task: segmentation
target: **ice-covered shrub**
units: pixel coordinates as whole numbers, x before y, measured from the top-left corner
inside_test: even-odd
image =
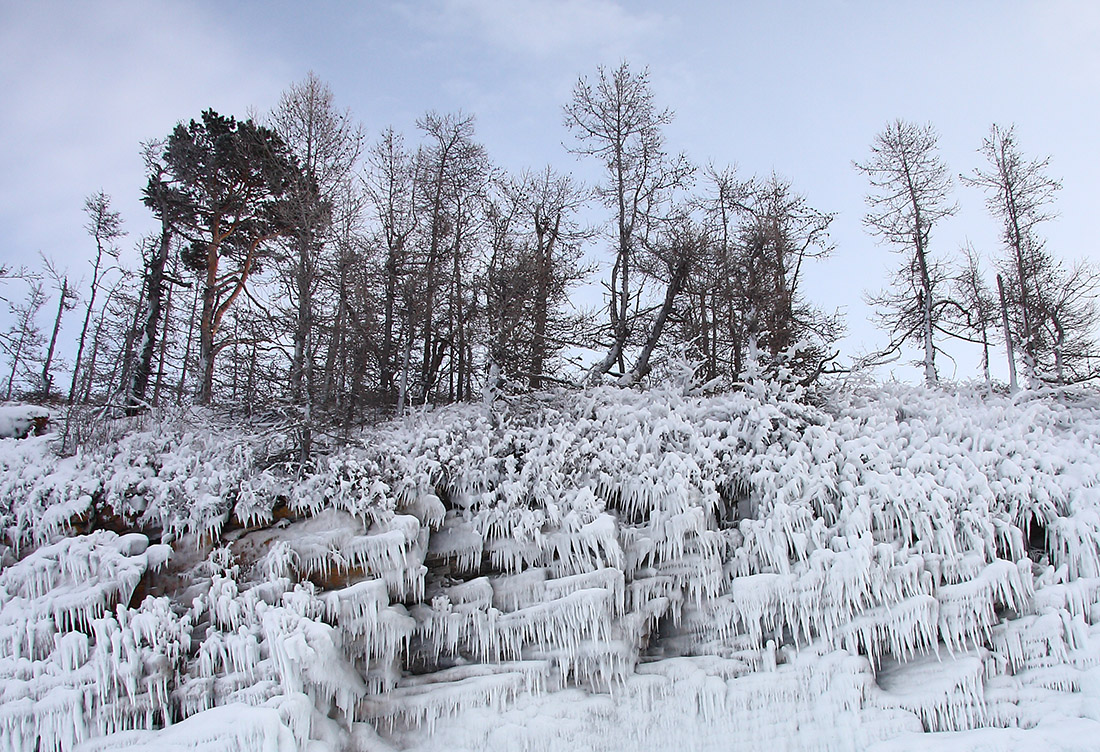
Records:
[[[1,710],[11,740],[37,733],[61,750],[112,729],[141,729],[230,706],[255,708],[241,744],[394,745],[415,749],[623,748],[680,745],[687,728],[698,749],[860,749],[905,732],[1011,726],[1029,730],[1057,705],[1085,718],[1095,713],[1100,660],[1100,396],[1082,388],[1010,396],[864,383],[822,394],[816,406],[793,400],[791,390],[760,383],[737,393],[704,395],[678,385],[639,391],[599,388],[427,410],[372,428],[305,469],[257,462],[265,440],[231,427],[172,424],[135,432],[61,460],[40,440],[0,443],[0,513],[13,550],[0,581],[10,596],[34,600],[51,581],[30,571],[54,561],[66,529],[108,523],[165,533],[178,554],[171,572],[146,579],[137,568],[86,565],[88,599],[71,617],[4,605],[12,648],[79,669],[110,644],[108,697],[83,711],[106,719],[70,724],[82,670],[49,701],[25,693]],[[99,532],[94,544],[122,562],[139,555],[137,540]],[[21,654],[0,665],[0,686],[25,675]],[[124,713],[111,697],[140,698]]]

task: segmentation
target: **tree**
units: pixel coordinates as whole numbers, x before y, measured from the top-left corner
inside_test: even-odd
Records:
[[[1015,356],[1007,303],[1003,278],[1001,274],[996,274],[999,306],[1001,317],[1002,330],[1005,342],[1010,378],[1010,388],[1012,392],[1016,392],[1018,387]]]
[[[26,298],[20,302],[9,302],[9,314],[14,321],[0,343],[9,356],[11,368],[9,374],[5,399],[11,400],[17,377],[30,375],[30,365],[39,360],[41,347],[46,342],[37,324],[37,316],[47,300],[41,279],[35,275],[25,275],[29,288]]]
[[[1050,208],[1061,183],[1047,175],[1050,158],[1025,159],[1019,148],[1013,126],[1005,130],[994,124],[979,150],[988,162],[987,169],[976,169],[962,180],[986,191],[989,211],[1002,222],[1002,240],[1006,252],[998,264],[1006,293],[1006,312],[1010,325],[1010,334],[1022,357],[1025,375],[1031,385],[1043,380],[1064,381],[1068,367],[1078,379],[1087,373],[1086,356],[1092,352],[1091,331],[1097,319],[1091,300],[1096,288],[1096,273],[1086,265],[1078,264],[1068,270],[1049,253],[1036,227],[1055,216]]]
[[[684,185],[694,170],[683,155],[671,157],[665,152],[662,128],[672,122],[672,111],[655,109],[647,68],[635,74],[625,61],[612,72],[600,66],[594,84],[582,77],[574,87],[572,100],[564,109],[565,124],[576,135],[577,143],[572,150],[576,154],[595,157],[603,163],[607,179],[596,190],[615,215],[615,257],[608,286],[610,296],[608,308],[612,341],[606,356],[592,367],[591,378],[599,378],[617,363],[621,373],[625,371],[624,352],[629,342],[633,317],[631,309],[638,307],[638,286],[633,279],[637,254],[642,250],[649,235],[657,226],[674,190]]]
[[[217,339],[222,320],[270,253],[270,242],[291,230],[282,202],[298,168],[278,134],[249,120],[240,122],[207,109],[200,120],[177,125],[168,138],[162,157],[166,173],[156,189],[170,198],[170,209],[158,204],[150,208],[161,220],[171,210],[175,229],[188,241],[182,255],[187,265],[201,273],[200,372],[199,402],[206,404],[212,401],[215,356],[229,341]]]
[[[593,232],[577,223],[576,215],[591,194],[567,175],[560,175],[548,167],[537,172],[526,171],[517,178],[503,177],[497,181],[496,191],[487,208],[491,235],[491,253],[486,278],[486,311],[489,321],[489,341],[490,359],[506,377],[534,389],[540,388],[547,377],[547,364],[571,339],[579,316],[565,312],[570,288],[589,272],[581,262],[582,244]]]
[[[997,319],[997,304],[991,292],[985,283],[978,257],[973,248],[968,244],[964,250],[966,264],[956,275],[953,281],[954,287],[954,298],[959,304],[955,312],[960,323],[982,347],[982,371],[987,390],[991,388],[990,357],[991,331],[995,330]]]
[[[67,273],[58,270],[53,262],[43,255],[42,260],[47,274],[52,281],[58,293],[58,306],[41,373],[40,382],[41,398],[45,401],[49,400],[53,382],[51,371],[63,314],[76,306],[77,294],[70,284]]]
[[[274,127],[302,168],[293,172],[285,206],[293,230],[285,237],[288,253],[282,265],[289,299],[294,308],[292,328],[293,352],[290,373],[290,396],[300,413],[299,459],[306,463],[310,455],[316,345],[317,313],[315,301],[321,280],[321,255],[330,238],[333,206],[339,199],[337,194],[346,188],[360,155],[363,139],[362,131],[347,111],[341,112],[335,108],[331,88],[310,71],[305,81],[290,86],[271,115]]]
[[[872,190],[867,199],[869,210],[863,221],[871,232],[895,247],[906,259],[895,276],[893,289],[871,297],[869,301],[879,307],[881,319],[890,331],[892,340],[882,355],[895,352],[907,341],[919,342],[923,349],[923,367],[926,383],[937,382],[934,333],[948,301],[940,295],[940,287],[946,278],[945,272],[931,257],[929,247],[931,231],[937,222],[956,213],[957,205],[949,200],[952,183],[947,167],[937,154],[937,135],[931,124],[921,126],[898,119],[889,125],[873,139],[871,160],[853,165],[869,179]]]
[[[718,170],[711,164],[702,173],[703,192],[692,199],[694,208],[700,215],[701,228],[707,239],[700,262],[695,265],[684,286],[688,304],[680,321],[680,340],[686,344],[688,354],[700,363],[700,374],[707,381],[721,378],[728,384],[739,380],[744,364],[744,307],[740,298],[739,279],[735,271],[738,264],[738,224],[749,210],[748,205],[752,183],[739,180],[732,169]]]
[[[127,374],[126,393],[126,414],[136,415],[148,406],[147,393],[150,380],[154,373],[153,359],[160,342],[160,350],[164,349],[164,343],[157,331],[162,328],[162,319],[167,318],[171,299],[171,284],[178,284],[190,287],[190,283],[179,281],[167,275],[167,265],[172,242],[172,233],[169,225],[162,223],[162,230],[155,239],[149,239],[141,245],[143,264],[143,294],[135,331],[132,336],[136,344],[132,363]]]
[[[418,326],[422,340],[420,379],[421,397],[426,400],[433,393],[450,401],[461,400],[470,396],[473,370],[472,326],[475,315],[473,252],[477,239],[476,221],[484,198],[491,168],[485,148],[474,140],[474,117],[460,113],[442,115],[430,111],[416,123],[427,139],[415,157],[416,204],[414,209],[424,217],[418,246],[419,288],[416,306],[422,313]]]
[[[747,209],[739,231],[738,253],[734,261],[734,281],[744,324],[744,339],[763,361],[758,364],[770,377],[786,380],[793,378],[806,385],[816,380],[837,356],[830,346],[841,334],[843,329],[838,314],[829,315],[806,302],[801,290],[805,261],[826,258],[833,251],[827,232],[834,216],[810,206],[804,196],[794,191],[790,183],[773,174],[768,179],[753,181],[747,188]]]
[[[740,382],[750,369],[749,354],[756,360],[751,367],[772,377],[794,378],[807,384],[817,379],[837,354],[829,348],[842,331],[838,315],[827,315],[804,300],[801,289],[805,261],[827,257],[833,251],[827,237],[832,215],[815,209],[786,181],[773,174],[766,179],[738,180],[731,169],[718,170],[709,166],[703,173],[704,193],[693,200],[705,239],[685,286],[687,303],[681,319],[681,339],[690,345],[689,351],[701,362],[702,376],[709,381],[721,377],[729,384]]]
[[[1061,261],[1054,263],[1039,282],[1045,328],[1044,341],[1049,342],[1049,360],[1039,362],[1045,367],[1042,377],[1060,384],[1095,377],[1098,371],[1090,364],[1096,352],[1094,334],[1100,319],[1095,302],[1097,289],[1100,284],[1100,273],[1091,265],[1080,261],[1067,268]]]
[[[142,245],[145,296],[140,321],[141,334],[134,363],[128,378],[126,402],[127,413],[133,414],[145,408],[149,380],[152,374],[153,357],[156,349],[158,328],[165,306],[166,290],[166,267],[177,228],[189,215],[188,199],[179,187],[166,182],[167,169],[160,157],[164,147],[164,142],[150,141],[143,144],[142,150],[148,177],[142,200],[160,220],[161,228],[155,241]]]
[[[705,245],[705,240],[697,229],[688,221],[669,225],[661,234],[661,238],[652,247],[650,275],[661,278],[665,287],[664,296],[649,327],[649,331],[632,366],[619,377],[618,383],[623,386],[634,386],[650,373],[653,354],[660,341],[691,268],[698,260],[701,248]]]
[[[395,396],[396,384],[399,319],[402,315],[406,339],[410,338],[412,306],[411,300],[399,305],[404,284],[410,273],[410,243],[418,227],[418,221],[415,170],[412,157],[404,147],[403,138],[391,128],[387,128],[369,151],[367,157],[368,169],[364,179],[364,186],[374,212],[378,227],[377,243],[384,252],[382,286],[382,336],[379,375],[379,391],[390,400]]]
[[[75,399],[86,340],[97,296],[102,280],[108,258],[117,260],[119,251],[113,243],[125,234],[121,227],[122,222],[120,213],[110,208],[110,197],[101,190],[87,197],[85,204],[85,212],[89,218],[85,228],[95,241],[96,250],[91,281],[74,365],[68,398],[69,405],[73,403]]]

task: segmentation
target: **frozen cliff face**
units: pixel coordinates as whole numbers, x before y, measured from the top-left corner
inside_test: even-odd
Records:
[[[307,472],[256,467],[262,440],[234,431],[166,425],[62,461],[43,440],[0,442],[0,513],[9,546],[0,582],[0,749],[46,749],[172,748],[313,749],[807,749],[1011,748],[1015,744],[1087,749],[1100,731],[1100,396],[1085,389],[1004,397],[893,386],[840,391],[817,408],[761,392],[695,397],[671,388],[641,392],[601,389],[430,411],[365,432],[354,449],[335,451]]]

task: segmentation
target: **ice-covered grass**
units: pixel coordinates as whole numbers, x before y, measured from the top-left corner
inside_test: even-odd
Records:
[[[1084,388],[992,396],[979,390],[860,384],[819,395],[816,406],[785,398],[781,389],[706,396],[670,386],[638,391],[603,388],[428,410],[370,429],[304,470],[259,461],[272,438],[225,427],[174,422],[145,428],[67,458],[54,456],[48,437],[0,441],[0,516],[7,545],[0,585],[0,748],[21,749],[37,738],[42,749],[195,748],[224,737],[243,749],[599,749],[825,749],[1008,748],[1035,740],[1073,750],[1074,733],[1100,718],[1100,394]],[[243,720],[220,736],[235,711]]]

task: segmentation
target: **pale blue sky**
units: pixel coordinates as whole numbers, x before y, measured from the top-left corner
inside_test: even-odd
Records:
[[[125,216],[128,249],[153,223],[138,201],[144,179],[137,145],[210,108],[238,116],[269,110],[285,87],[312,69],[332,86],[339,105],[353,110],[371,137],[390,124],[415,139],[414,120],[428,109],[476,113],[480,138],[498,164],[513,169],[549,163],[591,181],[598,173],[565,151],[561,111],[578,76],[626,59],[635,67],[649,66],[657,101],[678,114],[667,134],[670,149],[685,151],[695,162],[736,163],[744,176],[773,170],[790,179],[815,207],[838,213],[831,234],[838,251],[809,275],[806,291],[820,305],[846,307],[850,334],[844,345],[848,353],[886,341],[868,323],[861,292],[881,285],[898,260],[861,228],[866,183],[850,163],[865,158],[873,135],[894,117],[933,123],[940,132],[942,155],[956,175],[980,165],[976,150],[991,123],[1016,124],[1021,147],[1031,155],[1052,154],[1052,173],[1065,181],[1057,206],[1061,217],[1044,228],[1052,250],[1069,258],[1100,258],[1093,222],[1100,178],[1100,3],[1081,1],[886,2],[613,2],[609,0],[426,0],[422,2],[0,2],[0,261],[20,264],[45,251],[79,275],[90,250],[81,209],[85,195],[103,187]],[[997,251],[997,226],[987,217],[980,191],[957,186],[961,212],[934,231],[932,249],[942,256],[952,255],[967,238],[986,255]],[[974,360],[962,359],[958,378],[974,376]],[[916,373],[899,367],[899,378]]]

